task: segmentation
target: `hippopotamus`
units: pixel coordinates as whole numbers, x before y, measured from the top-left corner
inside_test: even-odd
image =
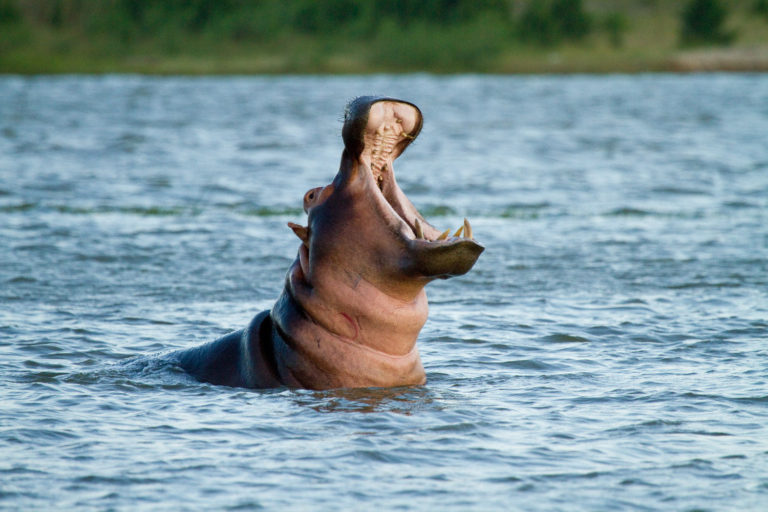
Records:
[[[400,189],[395,178],[393,162],[419,134],[423,121],[422,112],[412,103],[391,98],[365,96],[353,100],[346,108],[342,130],[343,148],[339,170],[330,184],[308,190],[302,199],[308,225],[287,223],[300,241],[298,254],[287,273],[284,288],[271,310],[258,313],[246,327],[207,344],[174,353],[176,363],[199,381],[236,387],[257,388],[288,387],[314,389],[411,386],[425,384],[426,377],[415,342],[429,315],[425,285],[435,279],[445,279],[467,273],[485,248],[474,239],[471,225],[466,219],[456,232],[438,230],[429,224]]]

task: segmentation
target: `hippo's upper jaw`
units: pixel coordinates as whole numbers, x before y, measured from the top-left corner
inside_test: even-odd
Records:
[[[420,110],[413,104],[388,98],[360,97],[348,104],[342,133],[345,146],[339,172],[331,185],[310,190],[305,196],[304,208],[310,216],[307,228],[290,224],[309,249],[307,271],[311,272],[314,264],[322,265],[319,258],[325,251],[313,255],[314,244],[309,239],[330,237],[336,249],[337,262],[340,245],[357,245],[354,256],[358,263],[369,262],[363,266],[369,276],[378,275],[389,281],[413,280],[421,286],[431,279],[461,275],[470,270],[484,248],[473,239],[471,226],[467,220],[452,236],[450,229],[442,232],[428,223],[397,185],[392,163],[419,134],[423,119]],[[359,231],[350,239],[338,240],[339,233],[345,233],[350,225]],[[338,215],[342,210],[348,213],[342,217]],[[388,288],[391,282],[385,282],[383,287]],[[373,276],[371,282],[381,281]],[[328,246],[328,239],[321,245]]]

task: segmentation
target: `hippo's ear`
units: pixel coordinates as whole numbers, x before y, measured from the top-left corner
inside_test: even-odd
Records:
[[[289,226],[301,241],[305,244],[307,244],[309,239],[308,232],[308,227],[301,226],[292,222],[288,222],[288,228]]]
[[[420,110],[411,103],[393,98],[369,96],[362,96],[355,99],[348,104],[345,111],[345,119],[342,131],[342,136],[348,156],[354,159],[358,159],[366,148],[366,128],[377,127],[382,123],[376,119],[370,119],[371,115],[386,118],[396,118],[398,122],[409,125],[406,133],[402,134],[392,155],[393,159],[400,155],[405,149],[420,133],[423,123],[423,117]],[[369,127],[369,119],[374,122]],[[378,104],[382,104],[375,109],[372,108]]]

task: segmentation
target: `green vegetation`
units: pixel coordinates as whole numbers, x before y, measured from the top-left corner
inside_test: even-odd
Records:
[[[628,19],[622,14],[617,12],[613,12],[605,15],[602,20],[602,24],[603,28],[608,35],[610,42],[614,48],[621,48],[624,44],[625,34],[628,28]]]
[[[727,15],[727,11],[724,5],[718,0],[691,0],[683,11],[681,19],[682,23],[681,34],[682,43],[690,45],[705,44],[728,44],[734,39],[735,35],[732,31],[726,31],[724,27]]]
[[[753,6],[753,12],[762,17],[768,22],[768,0],[755,0]]]
[[[518,33],[521,40],[545,46],[555,45],[567,41],[582,41],[591,31],[593,18],[584,11],[581,0],[552,0],[530,2],[526,5],[523,12],[518,21]]]
[[[425,71],[438,72],[594,72],[696,69],[699,57],[679,66],[682,55],[679,45],[705,47],[733,43],[728,52],[751,51],[755,58],[737,60],[744,69],[768,69],[768,0],[491,0],[0,0],[0,72],[30,73],[73,72],[214,73],[348,73]],[[718,53],[718,58],[732,64],[731,54]]]

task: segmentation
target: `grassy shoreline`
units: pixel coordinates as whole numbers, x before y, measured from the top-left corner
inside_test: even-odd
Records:
[[[163,56],[141,55],[129,56],[119,60],[85,57],[81,55],[61,56],[51,59],[35,56],[18,60],[4,59],[0,65],[0,74],[27,75],[54,74],[127,74],[164,75],[314,75],[325,74],[348,75],[426,73],[435,74],[612,74],[715,72],[768,72],[768,47],[752,49],[704,49],[660,55],[648,53],[595,53],[576,48],[565,48],[548,51],[511,52],[501,57],[498,64],[485,66],[480,69],[469,67],[429,67],[407,68],[373,64],[334,54],[323,62],[303,63],[303,59],[290,56],[250,54],[223,58],[216,56]]]
[[[480,66],[444,65],[399,66],[395,64],[370,62],[364,56],[338,51],[330,52],[323,56],[312,57],[310,51],[282,52],[237,51],[206,54],[186,54],[166,55],[151,52],[114,57],[107,57],[76,51],[54,55],[41,54],[32,52],[0,57],[0,74],[19,74],[23,75],[80,73],[84,74],[133,73],[154,75],[307,74],[331,74],[426,73],[443,74],[471,73],[486,74],[541,74],[584,73],[588,74],[666,72],[768,72],[768,46],[721,48],[704,48],[663,52],[652,49],[636,49],[616,50],[608,48],[588,48],[580,46],[565,46],[552,49],[510,48],[504,50],[490,62]]]
[[[520,74],[682,72],[711,71],[768,72],[768,17],[755,16],[746,0],[733,2],[726,27],[738,36],[730,46],[686,48],[680,47],[680,3],[670,0],[584,1],[596,28],[579,40],[562,40],[547,46],[524,41],[510,19],[481,13],[465,21],[441,24],[423,21],[403,24],[387,19],[371,28],[302,32],[294,27],[281,27],[265,37],[239,37],[230,29],[191,30],[174,25],[172,20],[162,20],[162,24],[144,30],[119,17],[99,29],[70,13],[71,22],[52,23],[34,18],[31,7],[44,4],[43,0],[0,0],[29,6],[29,10],[10,21],[0,22],[0,74],[131,73],[166,75],[275,74],[356,74],[425,72],[440,74],[467,73]],[[618,42],[599,20],[605,20],[618,15],[623,22]],[[520,2],[510,2],[510,6],[517,5],[519,19]]]

